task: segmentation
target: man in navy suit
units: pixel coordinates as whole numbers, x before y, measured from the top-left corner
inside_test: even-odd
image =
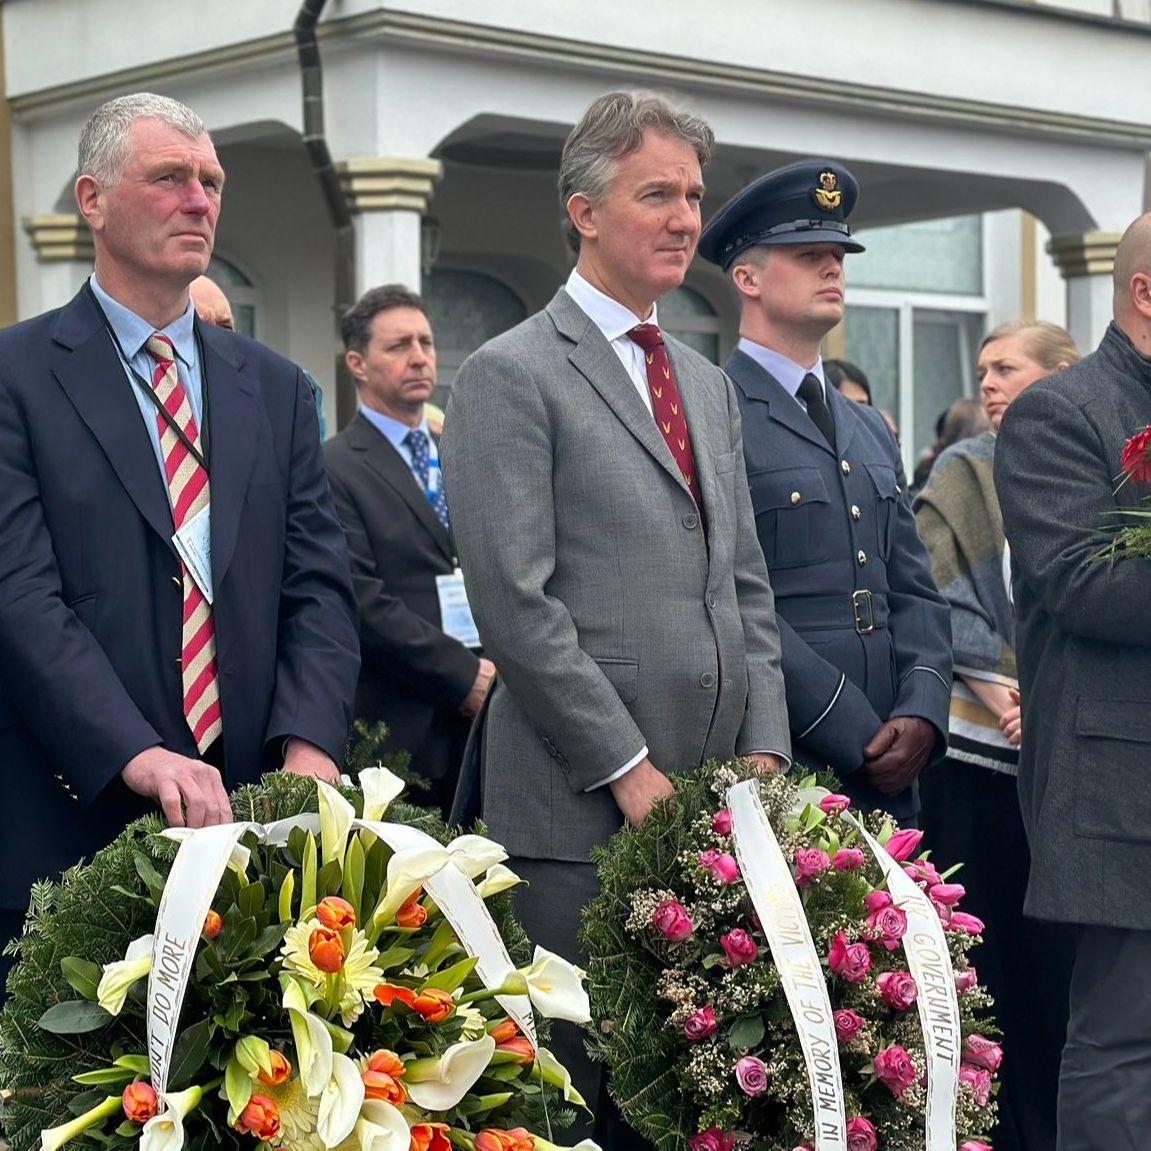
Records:
[[[325,478],[313,401],[300,369],[255,342],[196,321],[188,288],[210,261],[224,177],[205,126],[190,110],[166,98],[143,94],[115,99],[96,111],[81,136],[76,197],[95,239],[95,273],[70,304],[0,333],[0,853],[0,942],[18,931],[32,881],[63,869],[107,842],[132,818],[158,805],[171,825],[201,826],[231,820],[227,791],[277,768],[333,781],[343,756],[359,662],[356,620],[346,549]]]

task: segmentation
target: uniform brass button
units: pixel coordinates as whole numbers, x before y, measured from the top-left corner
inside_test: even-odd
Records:
[[[857,558],[859,566],[864,566],[867,562],[867,555],[863,550],[859,550],[857,554]]]
[[[849,475],[851,471],[850,463],[846,460],[841,460],[841,470],[844,475]]]
[[[790,500],[793,506],[800,502],[802,498],[801,493],[797,491],[793,491],[790,496]]]
[[[181,577],[175,575],[170,578],[175,586],[182,591],[183,586]]]
[[[852,505],[850,511],[853,519],[858,520],[861,518],[861,509],[856,505]]]
[[[701,687],[706,688],[710,688],[714,686],[716,681],[716,676],[711,672],[702,674],[699,681]]]

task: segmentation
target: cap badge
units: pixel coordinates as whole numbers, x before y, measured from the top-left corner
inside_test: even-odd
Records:
[[[838,187],[838,178],[832,170],[823,170],[819,176],[819,186],[812,189],[812,195],[818,207],[829,212],[837,210],[840,206],[842,198],[842,191]]]

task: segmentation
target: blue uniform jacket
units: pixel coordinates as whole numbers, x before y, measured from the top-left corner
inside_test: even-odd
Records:
[[[929,559],[917,533],[896,443],[878,410],[845,400],[830,386],[827,397],[836,425],[837,452],[833,451],[797,401],[753,359],[737,349],[726,365],[740,401],[747,472],[760,543],[770,572],[782,642],[782,660],[795,761],[812,767],[829,766],[844,780],[844,790],[863,808],[881,807],[904,819],[919,810],[916,786],[895,797],[883,796],[859,775],[864,748],[885,719],[914,715],[928,720],[937,731],[936,757],[945,751],[952,668],[949,609],[933,583]]]

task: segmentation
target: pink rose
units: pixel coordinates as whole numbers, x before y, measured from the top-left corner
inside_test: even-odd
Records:
[[[717,1029],[717,1021],[712,1007],[708,1005],[703,1008],[694,1012],[684,1024],[684,1032],[688,1040],[693,1043],[699,1043],[714,1034]]]
[[[929,861],[922,860],[905,864],[903,870],[911,878],[922,886],[926,887],[941,883],[942,879],[936,868]]]
[[[991,1075],[986,1069],[967,1063],[962,1063],[959,1078],[961,1085],[966,1086],[979,1106],[984,1107],[989,1103],[991,1088]]]
[[[954,911],[945,927],[951,931],[961,930],[971,935],[982,935],[985,929],[983,921],[977,917],[964,912]]]
[[[894,1045],[879,1052],[874,1059],[874,1067],[877,1078],[887,1086],[897,1098],[901,1098],[908,1087],[915,1083],[918,1073],[909,1053],[902,1046]]]
[[[882,909],[893,905],[893,899],[890,893],[885,890],[871,890],[864,898],[864,902],[869,912],[874,913]]]
[[[814,877],[828,870],[832,863],[826,852],[818,849],[798,849],[795,853],[794,859],[795,865],[795,881],[798,886],[807,886]]]
[[[758,948],[754,941],[746,931],[737,928],[720,937],[720,942],[726,955],[729,967],[734,968],[754,962],[758,956]]]
[[[828,794],[821,799],[818,805],[821,811],[829,815],[841,813],[851,807],[851,801],[849,797],[839,794]]]
[[[699,862],[711,875],[716,882],[726,886],[738,881],[740,875],[738,865],[734,857],[728,853],[722,852],[717,849],[713,849],[700,853]]]
[[[846,1126],[848,1151],[877,1151],[878,1145],[878,1136],[875,1126],[867,1119],[861,1116],[857,1116],[849,1119]]]
[[[914,979],[908,972],[896,971],[880,974],[877,981],[882,998],[887,1005],[898,1011],[907,1011],[917,1001],[917,989]]]
[[[763,1061],[753,1056],[745,1056],[738,1061],[735,1071],[737,1081],[741,1089],[747,1096],[754,1097],[760,1095],[767,1089],[769,1078],[768,1070]]]
[[[990,1144],[975,1140],[965,1141],[960,1147],[958,1151],[994,1151]]]
[[[869,926],[878,933],[879,940],[887,950],[894,950],[899,947],[900,941],[907,931],[907,920],[906,913],[896,907],[886,907],[872,913],[868,919]]]
[[[919,846],[924,834],[922,830],[911,828],[907,828],[895,832],[884,846],[891,857],[898,862],[903,862],[909,859]]]
[[[843,931],[836,933],[829,955],[829,966],[831,971],[848,982],[860,982],[865,978],[871,966],[871,958],[866,943],[848,944]]]
[[[841,871],[857,871],[864,867],[866,859],[865,854],[861,848],[845,848],[838,851],[833,859],[832,864],[835,869]]]
[[[713,1125],[708,1130],[693,1137],[689,1141],[690,1151],[734,1151],[736,1142],[734,1134],[723,1131]]]
[[[864,1025],[864,1018],[852,1009],[842,1009],[834,1012],[833,1017],[837,1039],[839,1043],[847,1043],[857,1035]]]
[[[655,928],[664,938],[671,942],[681,942],[692,936],[693,924],[689,914],[684,906],[675,900],[668,900],[659,904],[654,913],[652,921]]]
[[[930,886],[928,890],[928,896],[933,902],[954,908],[966,894],[966,889],[962,884],[938,883]]]
[[[999,1044],[978,1034],[972,1034],[965,1040],[963,1052],[963,1059],[974,1066],[982,1068],[993,1074],[998,1071],[1003,1059],[1003,1049]]]
[[[977,986],[978,982],[977,970],[973,967],[969,967],[966,971],[955,972],[954,977],[956,990],[958,994],[964,994]]]
[[[712,823],[712,827],[716,834],[724,836],[730,836],[732,829],[732,817],[730,811],[725,808],[718,811],[713,818]]]

